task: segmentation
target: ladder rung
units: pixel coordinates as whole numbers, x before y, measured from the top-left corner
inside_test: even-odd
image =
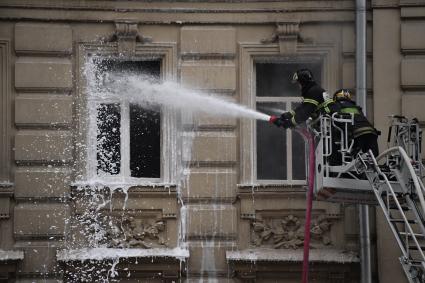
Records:
[[[412,250],[418,250],[418,247],[415,245],[409,245],[409,249]],[[425,246],[420,246],[420,249],[423,251],[425,251]]]
[[[399,232],[400,235],[405,236],[407,235],[408,237],[412,237],[412,234],[410,233],[403,232]],[[413,235],[417,238],[425,238],[425,235],[421,234],[414,233],[416,234]]]
[[[403,219],[390,219],[391,222],[398,223],[405,223],[405,220]],[[408,220],[406,221],[410,224],[415,224],[417,223],[416,220]]]
[[[408,263],[413,266],[417,266],[421,267],[424,263],[424,261],[413,260],[409,260]]]
[[[408,211],[412,209],[410,207],[402,206],[401,207],[402,211]],[[398,207],[394,204],[390,204],[389,209],[398,209]]]

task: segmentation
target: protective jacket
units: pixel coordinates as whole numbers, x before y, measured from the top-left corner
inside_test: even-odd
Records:
[[[350,113],[354,114],[354,125],[352,131],[353,137],[356,138],[365,134],[370,134],[379,135],[379,133],[370,123],[362,112],[362,108],[356,105],[352,100],[348,99],[339,99],[335,101],[340,113]]]
[[[283,118],[290,119],[292,128],[293,127],[307,120],[309,117],[316,118],[321,114],[330,114],[336,111],[334,102],[328,95],[325,90],[313,81],[303,86],[301,90],[303,99],[302,103],[296,109],[291,111],[283,114],[289,115]]]

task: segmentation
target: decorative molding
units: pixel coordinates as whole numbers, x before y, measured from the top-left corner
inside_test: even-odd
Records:
[[[14,184],[9,182],[0,182],[0,219],[6,219],[10,218],[10,201],[14,194]]]
[[[8,196],[5,197],[1,196],[0,199],[0,219],[8,219],[10,216],[10,197]]]
[[[118,214],[113,216],[110,216],[106,230],[105,239],[109,248],[153,248],[166,246],[164,238],[164,234],[166,222],[162,219],[146,219],[141,217],[125,215],[120,218]]]
[[[88,200],[78,200],[85,203],[85,210],[72,216],[72,221],[76,224],[72,227],[82,226],[84,227],[80,232],[76,230],[74,233],[81,233],[90,246],[101,246],[105,245],[109,248],[140,248],[145,249],[166,247],[166,225],[167,221],[160,210],[131,210],[109,209],[104,205],[108,202],[106,199],[104,204],[98,202],[102,197],[94,195]],[[102,238],[97,236],[102,234]]]
[[[304,245],[304,220],[292,214],[290,214],[283,217],[277,218],[270,218],[264,219],[260,216],[259,216],[251,222],[252,229],[251,232],[251,242],[255,247],[270,246],[276,249],[282,248],[285,249],[297,249]],[[313,219],[311,227],[310,229],[312,241],[311,246],[314,247],[322,247],[332,245],[330,235],[331,227],[335,218],[322,214]]]
[[[256,43],[239,43],[239,64],[238,68],[239,72],[238,88],[239,94],[239,101],[247,107],[255,109],[255,90],[252,82],[255,81],[255,72],[254,65],[257,60],[267,59],[269,62],[296,59],[305,61],[318,60],[322,61],[322,86],[326,89],[336,89],[341,76],[339,70],[333,66],[339,66],[339,46],[333,43],[311,44],[297,43],[296,53],[292,54],[282,54],[279,44],[273,43],[268,44]],[[239,125],[240,133],[240,182],[242,184],[256,184],[255,152],[255,121],[251,120],[241,120]],[[293,186],[294,184],[283,184],[280,185]]]
[[[115,23],[115,32],[113,36],[111,41],[117,41],[118,47],[118,53],[122,56],[133,56],[136,51],[136,44],[137,42],[141,43],[145,43],[152,42],[152,38],[143,36],[139,33],[138,28],[138,24],[136,21],[128,20],[116,20]]]
[[[277,43],[279,44],[279,49],[280,53],[296,53],[298,40],[300,36],[300,31],[299,22],[292,22],[288,23],[276,23],[276,30],[273,34],[271,38],[267,39],[263,39],[261,42],[264,44]]]
[[[235,60],[236,56],[236,54],[232,53],[189,53],[185,52],[187,53],[181,53],[180,58],[183,60],[192,60],[196,61],[201,60]]]
[[[77,186],[73,185],[71,188],[71,197],[74,204],[74,213],[78,215],[82,215],[91,211],[96,210],[103,213],[104,210],[120,211],[120,213],[131,214],[136,210],[138,211],[142,210],[150,215],[154,212],[155,217],[163,219],[176,219],[178,211],[176,196],[176,191],[168,190],[164,188],[158,188],[158,192],[155,192],[155,186],[151,185],[148,192],[144,187],[142,191],[136,187],[128,187],[124,190],[118,188],[112,189],[105,185],[87,186]],[[99,206],[98,199],[103,199],[106,204]]]
[[[173,42],[157,43],[149,43],[141,44],[136,42],[135,52],[132,56],[128,56],[118,53],[118,46],[117,42],[101,42],[95,43],[79,42],[77,50],[77,55],[76,72],[75,77],[77,78],[76,85],[77,98],[75,103],[76,107],[75,112],[78,117],[88,117],[89,106],[87,99],[88,95],[86,87],[87,81],[84,71],[86,64],[91,56],[96,56],[108,58],[116,58],[132,60],[156,59],[161,61],[161,79],[175,81],[177,78],[177,44]],[[88,150],[84,147],[76,147],[77,162],[77,175],[83,176],[83,178],[87,178],[88,174],[89,156]],[[165,144],[163,147],[162,160],[178,160],[177,152],[172,150],[177,142],[177,136],[171,136],[163,139]],[[164,164],[161,169],[163,173],[161,182],[164,184],[172,184],[176,178],[177,173],[180,168],[176,168],[175,164]],[[88,144],[88,139],[87,135],[89,124],[87,119],[78,119],[77,124],[77,140],[83,144]],[[162,120],[163,125],[167,124],[172,125],[176,128],[176,120],[171,110],[169,115],[164,115]],[[150,187],[157,187],[153,185]]]
[[[0,158],[1,162],[0,171],[0,182],[4,182],[8,183],[10,179],[10,166],[11,156],[10,139],[11,131],[10,133],[11,119],[11,80],[9,64],[10,56],[10,41],[8,40],[0,39],[0,99],[1,103],[0,124],[1,141],[0,144]]]

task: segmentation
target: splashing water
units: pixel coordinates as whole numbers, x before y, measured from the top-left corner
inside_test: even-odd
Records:
[[[268,121],[270,117],[265,114],[232,102],[230,97],[226,98],[187,88],[178,83],[169,81],[160,82],[149,76],[145,76],[119,73],[107,73],[101,78],[96,75],[97,69],[96,64],[88,63],[86,68],[88,100],[121,102],[139,105],[146,109],[158,110],[158,106],[162,107],[165,111],[174,110],[187,114],[207,114],[211,116],[253,119]],[[83,211],[79,216],[71,220],[70,226],[77,231],[82,229],[68,245],[67,249],[94,248],[106,248],[131,249],[127,241],[128,226],[128,217],[125,213],[129,188],[134,185],[140,185],[139,181],[133,184],[121,179],[109,180],[105,183],[103,179],[95,174],[93,176],[89,174],[88,179],[76,186]],[[180,223],[178,239],[178,248],[185,250],[189,248],[186,237],[187,223],[189,216],[187,204],[182,196],[182,188],[189,190],[188,178],[191,172],[188,164],[182,163],[177,170],[176,176],[171,182],[175,183],[180,206]],[[80,278],[85,278],[90,281],[108,282],[118,275],[116,268],[120,258],[114,257],[112,264],[99,262],[94,268],[106,272],[106,274],[93,274],[89,264],[79,267],[78,272],[72,272],[68,276],[77,282]],[[178,128],[179,134],[185,134],[186,137],[175,150],[185,152],[186,160],[191,160],[192,143],[194,135],[189,134],[192,129]],[[207,248],[203,246],[202,269],[215,270],[214,254],[209,255]],[[112,204],[114,198],[121,198],[113,195],[121,190],[124,194],[122,213],[113,213]],[[88,112],[92,133],[96,128],[97,110],[90,107]],[[80,242],[78,237],[83,237],[88,242]],[[104,152],[110,156],[114,152]],[[209,277],[205,282],[213,282]],[[214,221],[218,221],[217,216]],[[202,278],[200,282],[204,282]]]
[[[160,83],[146,76],[129,76],[111,75],[106,79],[109,80],[107,89],[102,89],[102,91],[96,94],[97,97],[106,98],[122,99],[131,103],[138,104],[147,108],[160,105],[173,109],[193,113],[205,113],[211,115],[224,117],[247,118],[268,121],[271,116],[232,102],[227,99],[202,92],[189,89],[175,82],[167,81]]]

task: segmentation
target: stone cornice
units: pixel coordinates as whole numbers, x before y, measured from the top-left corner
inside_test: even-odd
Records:
[[[304,22],[354,22],[354,6],[352,1],[336,1],[333,6],[324,1],[287,1],[265,2],[258,3],[250,1],[225,2],[219,5],[215,2],[208,1],[204,2],[188,2],[136,1],[87,1],[83,2],[71,0],[64,2],[59,5],[54,2],[22,0],[18,1],[4,0],[0,5],[0,20],[18,20],[22,21],[29,20],[71,22],[115,22],[125,16],[136,20],[137,24],[184,24],[191,23],[242,24],[286,22],[301,18]]]
[[[190,0],[177,0],[172,1],[166,0],[160,0],[118,1],[88,1],[68,0],[64,2],[56,3],[55,1],[35,0],[2,0],[0,6],[7,8],[36,9],[75,10],[109,11],[126,12],[140,11],[149,12],[164,12],[168,11],[189,12],[219,13],[224,12],[250,12],[254,13],[263,12],[285,12],[297,10],[304,11],[331,10],[340,10],[349,9],[353,10],[355,6],[353,2],[348,0],[342,1],[335,0],[323,1],[313,1],[309,0],[299,1],[292,1],[270,0],[266,1],[254,0],[208,0],[204,1]],[[329,2],[334,2],[330,6]],[[219,7],[216,3],[220,3]]]

